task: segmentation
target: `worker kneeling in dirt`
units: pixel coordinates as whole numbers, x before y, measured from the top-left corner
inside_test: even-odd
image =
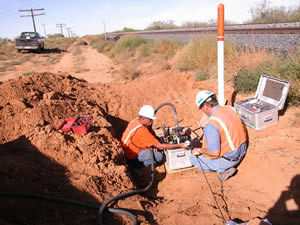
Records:
[[[193,165],[199,167],[199,172],[206,172],[215,171],[220,173],[219,178],[222,181],[226,180],[230,177],[234,175],[237,171],[235,167],[240,163],[246,153],[247,147],[247,141],[245,129],[237,113],[233,107],[229,106],[219,106],[216,95],[209,91],[205,90],[199,92],[196,97],[196,103],[198,108],[209,117],[207,122],[203,131],[204,133],[203,144],[201,148],[193,148],[190,160]]]
[[[131,121],[128,125],[122,136],[121,141],[124,148],[125,154],[129,167],[134,168],[140,168],[146,166],[152,165],[152,151],[148,150],[152,147],[154,154],[154,160],[155,164],[159,164],[163,163],[164,158],[162,152],[156,150],[179,148],[187,148],[184,143],[176,144],[163,144],[156,138],[152,129],[151,128],[152,122],[156,119],[154,110],[152,106],[148,105],[144,105],[139,112],[139,117]]]

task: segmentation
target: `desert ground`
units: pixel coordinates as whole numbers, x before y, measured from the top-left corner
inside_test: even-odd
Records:
[[[27,62],[21,65],[16,65],[13,70],[0,72],[0,177],[1,183],[0,224],[7,225],[64,225],[83,225],[96,224],[97,216],[97,207],[85,207],[53,200],[41,200],[33,196],[25,197],[28,192],[59,198],[69,199],[95,206],[100,205],[109,198],[149,183],[151,174],[146,171],[143,177],[136,177],[127,167],[120,141],[120,137],[126,126],[127,122],[136,117],[140,107],[145,104],[151,104],[154,108],[162,103],[169,102],[176,106],[180,125],[194,129],[198,127],[197,123],[203,116],[197,109],[194,100],[197,91],[205,89],[217,92],[217,80],[196,81],[190,71],[183,72],[170,68],[163,70],[161,65],[148,63],[140,66],[141,75],[133,81],[123,81],[116,72],[120,66],[88,45],[80,47],[83,53],[79,56],[73,56],[74,44],[66,52],[34,54],[34,59],[40,63]],[[300,107],[290,107],[280,112],[278,124],[259,131],[247,127],[249,145],[246,156],[238,168],[237,174],[224,182],[220,182],[217,173],[203,174],[194,169],[168,173],[163,165],[155,168],[155,182],[148,192],[119,200],[109,207],[128,209],[136,216],[140,224],[175,225],[220,225],[230,220],[238,222],[255,221],[255,218],[266,218],[274,225],[293,225],[300,224],[300,119]],[[85,135],[78,135],[71,132],[62,132],[57,128],[65,119],[85,115],[91,115],[89,132]],[[173,111],[166,107],[158,111],[154,127],[162,125],[175,126]],[[229,105],[253,95],[235,93],[231,83],[225,83],[225,97]],[[104,217],[104,224],[132,224],[128,218],[105,212]],[[60,60],[55,64],[47,64],[45,54],[57,54]],[[20,193],[8,196],[2,193]]]

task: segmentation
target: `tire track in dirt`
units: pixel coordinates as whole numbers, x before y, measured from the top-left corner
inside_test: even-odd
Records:
[[[56,73],[57,72],[66,72],[71,73],[71,75],[81,79],[83,79],[91,83],[98,83],[96,82],[104,83],[108,83],[113,81],[117,78],[112,75],[113,70],[115,70],[116,66],[110,58],[104,55],[97,52],[97,50],[92,48],[88,45],[77,45],[78,42],[75,42],[68,50],[64,55],[58,64],[55,65],[52,72]],[[81,53],[75,53],[79,51]]]

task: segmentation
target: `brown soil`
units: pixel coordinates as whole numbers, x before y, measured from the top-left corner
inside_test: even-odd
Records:
[[[60,56],[60,62],[54,65],[48,65],[42,54],[34,57],[43,63],[36,65],[28,64],[16,66],[14,71],[0,73],[0,125],[0,177],[1,183],[0,224],[8,225],[17,224],[41,225],[60,224],[96,224],[97,206],[117,194],[132,190],[142,183],[146,186],[150,179],[149,172],[143,177],[134,177],[127,168],[119,139],[128,121],[135,117],[142,104],[149,104],[155,107],[164,102],[175,104],[181,126],[188,126],[195,129],[202,115],[194,105],[194,96],[201,88],[217,92],[216,80],[195,81],[190,73],[171,70],[157,72],[160,65],[147,65],[146,74],[131,82],[119,82],[115,72],[118,68],[111,60],[87,46],[81,46],[82,52],[78,57],[73,54],[74,46]],[[204,175],[194,170],[190,170],[167,174],[164,165],[156,168],[154,184],[148,192],[118,201],[111,207],[129,209],[136,216],[140,224],[181,225],[197,224],[201,225],[216,224],[224,224],[222,217],[227,221],[233,219],[248,221],[258,217],[267,218],[274,224],[300,224],[300,176],[299,155],[300,109],[292,106],[280,116],[278,125],[259,131],[248,128],[249,144],[248,152],[236,175],[223,183],[219,181],[216,172]],[[69,132],[62,132],[58,128],[64,119],[82,115],[90,115],[92,119],[88,134],[82,136]],[[173,111],[165,106],[157,114],[159,119],[154,123],[154,127],[164,124],[168,126],[175,126]],[[57,201],[40,200],[31,194],[31,198],[24,197],[29,193],[35,193],[53,197],[69,199],[89,204],[90,208],[77,206]],[[127,217],[105,213],[104,218],[105,224],[132,224]],[[231,85],[226,83],[226,97],[228,103],[248,97],[244,95],[234,95]],[[28,76],[21,75],[32,71],[39,72]],[[15,195],[4,196],[4,192],[11,192]],[[142,72],[145,65],[141,65]]]

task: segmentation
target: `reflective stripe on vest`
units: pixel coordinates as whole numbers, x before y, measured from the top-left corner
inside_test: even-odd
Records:
[[[131,130],[128,134],[124,142],[124,145],[128,146],[130,144],[128,143],[127,145],[127,143],[134,134],[138,128],[144,126],[140,124],[138,125]]]
[[[225,133],[227,142],[228,142],[230,147],[233,152],[236,148],[235,148],[231,138],[228,130],[224,122],[222,121],[218,118],[214,117],[210,117],[210,119],[217,121],[223,129]]]
[[[220,106],[211,116],[207,122],[215,126],[218,130],[220,137],[221,144],[220,147],[220,152],[218,157],[222,156],[237,149],[242,143],[246,141],[246,134],[242,123],[240,119],[238,114],[234,108],[230,106]],[[207,146],[205,137],[203,141],[203,146]]]

